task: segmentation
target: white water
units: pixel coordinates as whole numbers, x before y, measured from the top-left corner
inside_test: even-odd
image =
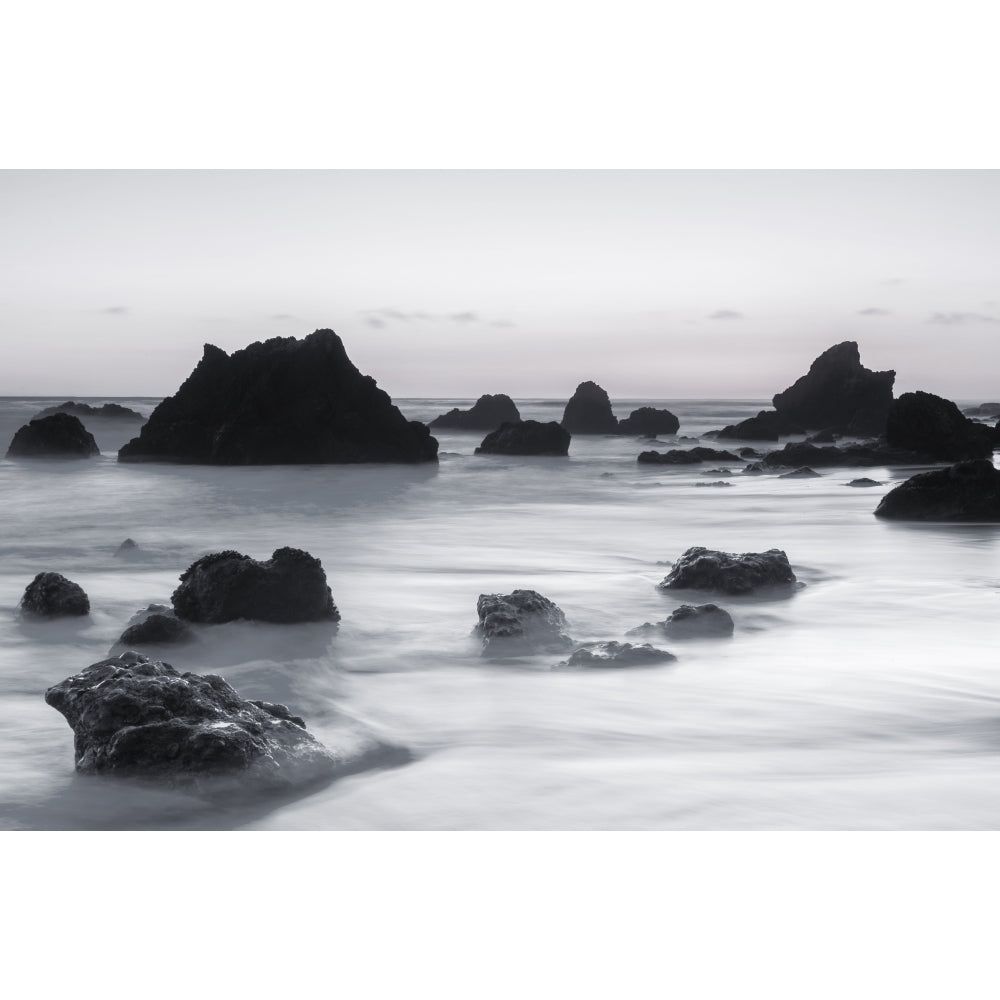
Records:
[[[882,494],[914,470],[828,469],[815,481],[736,476],[730,489],[696,489],[702,467],[638,466],[635,455],[651,446],[630,437],[573,438],[569,459],[474,456],[481,435],[442,432],[440,466],[218,468],[116,464],[115,451],[136,427],[89,420],[104,453],[81,463],[0,462],[4,515],[0,559],[0,826],[8,828],[623,829],[996,829],[1000,822],[996,785],[1000,730],[997,609],[1000,598],[1000,526],[890,525],[871,516]],[[343,712],[413,751],[411,764],[353,775],[294,799],[253,799],[224,806],[142,783],[75,776],[70,727],[42,698],[45,688],[105,656],[132,614],[152,602],[167,602],[181,572],[204,552],[233,548],[261,558],[288,544],[321,558],[342,617],[341,627],[238,624],[203,628],[198,641],[164,657],[181,670],[222,673],[244,697],[286,702],[320,740],[333,740]],[[678,654],[676,665],[634,670],[563,671],[552,654],[504,664],[482,661],[472,630],[478,594],[535,588],[565,610],[574,640],[618,639],[641,622],[660,620],[679,604],[717,600],[737,621],[731,641],[654,642]],[[803,587],[790,599],[761,602],[655,590],[672,560],[692,544],[734,551],[784,548]],[[78,622],[22,623],[15,611],[26,584],[43,569],[61,572],[87,590],[93,613]],[[695,435],[755,413],[765,401],[665,401],[681,420],[680,435]],[[0,442],[44,406],[61,399],[0,400]],[[427,420],[469,400],[397,400],[408,417]],[[525,418],[560,419],[563,403],[518,403]],[[125,536],[140,543],[140,557],[126,562],[113,554]],[[858,475],[888,481],[882,488],[845,488]],[[154,400],[120,400],[148,414]],[[622,417],[646,400],[615,405]]]

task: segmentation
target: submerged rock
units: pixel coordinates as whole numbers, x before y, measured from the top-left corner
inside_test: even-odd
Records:
[[[58,573],[52,572],[42,572],[37,575],[27,587],[20,603],[20,608],[23,613],[36,618],[48,618],[68,616],[84,616],[90,614],[90,600],[82,587]]]
[[[567,456],[572,435],[555,421],[546,423],[530,420],[513,423],[505,423],[484,438],[481,444],[475,449],[476,454],[531,455]]]
[[[618,432],[618,421],[613,413],[609,396],[603,388],[590,380],[579,384],[565,408],[561,426],[572,434],[614,434]]]
[[[927,392],[918,391],[903,394],[893,403],[889,413],[885,431],[887,443],[893,447],[913,450],[936,460],[953,462],[989,458],[993,450],[993,435],[991,429],[964,416],[954,402]]]
[[[822,475],[807,466],[804,466],[778,476],[779,479],[799,479],[818,478]]]
[[[480,595],[477,602],[478,623],[473,632],[483,638],[482,656],[507,655],[560,650],[572,645],[572,640],[565,632],[566,622],[565,615],[557,605],[535,591],[518,589],[508,595],[490,594]]]
[[[699,446],[689,449],[673,449],[663,453],[653,450],[640,453],[636,462],[643,464],[667,464],[671,465],[686,464],[696,464],[707,461],[739,461],[740,457],[728,451]]]
[[[180,577],[181,584],[172,595],[173,608],[180,618],[199,623],[219,623],[242,619],[279,623],[293,623],[328,620],[337,621],[340,617],[320,561],[303,550],[286,547],[274,551],[270,560],[260,561],[231,550],[207,555],[195,561]]]
[[[864,477],[851,480],[851,481],[845,484],[847,486],[861,488],[879,486],[884,484],[880,481],[876,481],[866,477]]]
[[[986,459],[955,464],[947,468],[915,475],[890,491],[881,500],[875,511],[875,516],[888,519],[923,521],[1000,522],[1000,472]]]
[[[785,553],[777,548],[760,553],[731,554],[698,546],[690,548],[675,562],[671,571],[657,587],[662,590],[679,589],[702,589],[736,595],[747,594],[764,587],[788,587],[797,581]]]
[[[73,401],[68,401],[56,406],[48,407],[42,410],[37,416],[42,417],[60,413],[68,413],[78,417],[94,417],[106,419],[142,421],[146,418],[136,411],[116,403],[106,403],[98,407],[90,404]]]
[[[731,637],[734,632],[734,621],[728,612],[714,604],[695,605],[682,605],[674,610],[666,620],[653,624],[647,622],[625,634],[630,635],[641,635],[662,634],[674,639],[707,638]]]
[[[649,644],[636,645],[614,641],[589,643],[574,650],[567,661],[562,661],[558,666],[581,667],[620,668],[638,666],[647,666],[667,662],[676,661],[676,656],[668,651],[657,649]]]
[[[625,434],[633,434],[654,437],[659,434],[675,434],[679,428],[679,420],[673,413],[666,409],[659,409],[651,407],[642,407],[632,411],[628,417],[618,422],[618,433]]]
[[[391,462],[414,463],[437,461],[437,443],[424,424],[406,419],[371,377],[362,375],[349,359],[340,338],[331,330],[318,330],[304,339],[280,338],[254,343],[230,355],[216,347],[206,344],[202,360],[174,395],[160,402],[140,432],[117,453],[121,462],[160,461],[224,465]]]
[[[181,621],[173,610],[164,605],[154,604],[134,615],[118,640],[118,644],[129,647],[148,645],[157,645],[174,644],[189,641],[194,637],[190,628],[185,622]]]
[[[521,418],[517,407],[509,396],[502,394],[491,395],[487,394],[480,397],[470,410],[453,409],[431,421],[430,428],[492,431],[505,422],[519,422]]]
[[[138,653],[130,652],[98,662],[45,691],[45,702],[63,714],[74,731],[74,758],[77,772],[188,781],[199,778],[237,775],[254,784],[283,787],[332,775],[341,761],[306,731],[304,722],[282,705],[243,700],[227,682],[217,675],[182,674],[167,663],[152,661]]]
[[[38,458],[85,459],[100,454],[99,448],[92,434],[88,432],[78,417],[63,412],[49,416],[36,418],[16,431],[6,454],[6,458]]]

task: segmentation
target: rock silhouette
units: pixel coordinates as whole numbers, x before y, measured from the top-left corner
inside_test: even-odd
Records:
[[[947,468],[915,475],[886,494],[874,512],[880,518],[917,521],[1000,522],[1000,473],[988,459],[958,463]]]
[[[587,381],[579,384],[565,408],[561,425],[572,434],[614,434],[618,432],[618,421],[613,412],[608,394],[602,387],[591,381]]]
[[[519,422],[521,418],[517,406],[510,397],[504,394],[487,395],[480,397],[468,411],[454,408],[430,422],[430,428],[493,431],[505,422]]]
[[[532,420],[505,423],[484,438],[481,444],[475,450],[476,454],[533,455],[567,456],[571,437],[570,433],[554,421],[546,423]]]
[[[708,461],[740,461],[740,457],[729,451],[713,449],[701,446],[697,446],[690,449],[675,449],[662,453],[652,450],[640,453],[636,461],[641,464],[660,464],[673,465],[696,464]]]
[[[38,458],[83,459],[100,454],[99,448],[92,434],[88,432],[78,417],[65,413],[58,413],[50,416],[38,417],[19,428],[12,439],[6,454],[7,458]]]
[[[647,436],[655,436],[659,434],[675,434],[679,428],[679,420],[672,412],[666,409],[659,409],[651,407],[642,407],[632,411],[628,417],[618,422],[617,432],[623,434],[631,434]]]
[[[917,391],[901,395],[890,407],[885,433],[887,442],[892,447],[911,449],[937,460],[953,462],[989,458],[993,450],[993,434],[991,429],[963,415],[954,402],[927,392]]]
[[[57,406],[48,407],[39,412],[38,417],[42,417],[60,413],[67,413],[79,417],[95,417],[107,419],[142,421],[146,418],[135,410],[116,403],[106,403],[98,407],[90,404],[73,401],[67,401]]]

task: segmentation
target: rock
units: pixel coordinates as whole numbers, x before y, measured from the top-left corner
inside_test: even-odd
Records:
[[[797,581],[785,553],[777,548],[760,553],[731,554],[699,547],[691,547],[675,562],[670,573],[657,587],[662,590],[679,589],[702,589],[736,595],[747,594],[764,587],[788,587]]]
[[[572,435],[555,421],[546,423],[530,420],[514,423],[505,423],[484,438],[481,444],[475,449],[475,454],[533,455],[567,456]]]
[[[993,449],[993,436],[991,430],[963,415],[954,402],[927,392],[918,391],[903,394],[893,403],[889,413],[885,432],[887,443],[893,447],[913,450],[936,460],[956,462],[991,457]]]
[[[34,419],[17,430],[6,453],[6,458],[39,458],[82,459],[89,458],[100,453],[96,440],[86,429],[78,417],[63,413]]]
[[[67,616],[84,616],[89,614],[90,610],[89,598],[82,588],[59,573],[51,572],[43,572],[38,574],[26,588],[20,604],[22,612],[35,618],[49,618]]]
[[[630,635],[664,634],[674,639],[707,638],[731,637],[734,632],[734,621],[728,612],[714,604],[695,605],[682,605],[674,610],[668,618],[655,624],[647,623],[625,634]]]
[[[174,644],[189,641],[194,637],[188,625],[179,619],[173,610],[164,605],[153,604],[134,615],[118,640],[118,644],[129,647],[148,645],[157,645]]]
[[[738,450],[737,454],[742,458],[747,459],[759,459],[763,457],[762,453],[751,447],[743,447]]]
[[[279,623],[293,623],[328,620],[337,621],[340,615],[335,605],[320,561],[303,550],[285,547],[274,551],[270,560],[260,561],[231,550],[207,555],[195,561],[180,577],[181,584],[172,595],[173,608],[180,618],[198,623],[219,623],[242,619]]]
[[[892,448],[878,441],[853,443],[845,446],[819,446],[805,442],[788,443],[783,448],[770,452],[762,461],[767,468],[798,467],[806,465],[813,467],[858,466],[864,467],[905,464],[926,460],[926,456],[922,456],[918,453],[900,448]]]
[[[126,557],[136,552],[139,548],[138,544],[131,538],[126,538],[119,546],[114,555],[117,557]]]
[[[966,408],[961,411],[964,415],[971,417],[989,417],[991,418],[1000,417],[1000,403],[994,402],[990,402]]]
[[[651,407],[642,407],[632,411],[629,417],[618,422],[618,433],[641,435],[654,437],[659,434],[675,434],[679,428],[679,419],[667,409],[659,409]]]
[[[732,487],[733,484],[723,481],[715,481],[711,482],[696,482],[694,487]]]
[[[875,516],[888,519],[923,521],[1000,522],[1000,473],[987,459],[957,463],[947,468],[915,475],[890,491],[882,498],[875,512]]]
[[[747,465],[741,470],[741,474],[746,475],[762,475],[771,471],[764,466],[761,462],[754,462]]]
[[[227,682],[217,675],[182,674],[168,664],[151,660],[131,651],[99,662],[45,691],[45,701],[65,716],[74,732],[74,757],[77,772],[163,779],[180,783],[216,776],[238,776],[246,783],[282,788],[332,775],[341,761],[306,731],[303,721],[282,705],[243,700]]]
[[[497,656],[560,650],[572,645],[572,641],[565,632],[566,622],[564,613],[551,601],[533,590],[518,590],[508,595],[484,594],[479,596],[477,606],[479,621],[473,632],[483,638],[482,656]]]
[[[844,342],[828,349],[813,362],[807,374],[798,379],[793,385],[773,397],[772,403],[779,417],[807,428],[828,429],[856,435],[880,435],[885,431],[887,415],[893,400],[892,390],[895,371],[875,372],[862,367],[857,342]]]
[[[735,475],[730,469],[721,467],[713,469],[700,471],[700,475],[708,476],[710,475],[728,477]]]
[[[851,487],[856,487],[861,488],[879,486],[884,484],[880,481],[876,481],[866,477],[854,479],[844,485]]]
[[[779,479],[798,479],[819,478],[821,474],[806,466],[804,466],[787,473],[778,476]]]
[[[341,340],[332,330],[319,330],[301,340],[289,337],[257,342],[230,355],[211,345],[205,346],[203,359],[174,395],[160,402],[138,435],[121,448],[117,456],[120,462],[161,461],[223,465],[387,462],[416,463],[437,461],[437,442],[424,424],[406,419],[371,377],[362,375],[348,358]]]
[[[841,437],[832,430],[823,430],[806,438],[806,442],[812,444],[832,444]]]
[[[803,427],[773,411],[764,410],[759,412],[756,416],[726,427],[715,435],[720,439],[777,441],[781,435],[801,433]]]
[[[606,391],[594,382],[588,381],[579,384],[573,396],[566,405],[561,423],[562,427],[572,434],[614,434],[618,432],[618,421],[612,411],[610,400]]]
[[[94,417],[106,419],[142,421],[146,418],[136,411],[116,403],[106,403],[99,407],[84,403],[68,401],[59,405],[43,409],[37,416],[42,417],[60,413],[68,413],[78,417]]]
[[[613,641],[608,642],[588,643],[573,651],[568,660],[560,663],[560,667],[580,667],[619,668],[637,666],[647,666],[676,660],[676,656],[669,652],[655,648],[649,644],[635,645]]]
[[[653,450],[640,453],[636,462],[643,464],[667,464],[671,465],[688,464],[696,464],[707,461],[740,461],[739,457],[731,452],[699,446],[689,449],[675,449],[662,453]]]
[[[430,428],[492,431],[505,422],[519,422],[521,418],[517,407],[509,396],[504,394],[490,395],[486,394],[480,397],[470,410],[453,409],[431,421]]]

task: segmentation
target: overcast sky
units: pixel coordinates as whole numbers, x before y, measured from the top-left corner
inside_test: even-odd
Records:
[[[897,370],[896,393],[920,388],[956,399],[1000,399],[1000,171],[519,171],[0,171],[0,395],[168,395],[197,363],[206,341],[230,351],[272,336],[302,336],[322,326],[338,331],[354,363],[394,396],[476,396],[485,392],[563,398],[585,379],[597,380],[614,398],[726,396],[767,397],[791,384],[828,345],[856,339],[867,368]]]

